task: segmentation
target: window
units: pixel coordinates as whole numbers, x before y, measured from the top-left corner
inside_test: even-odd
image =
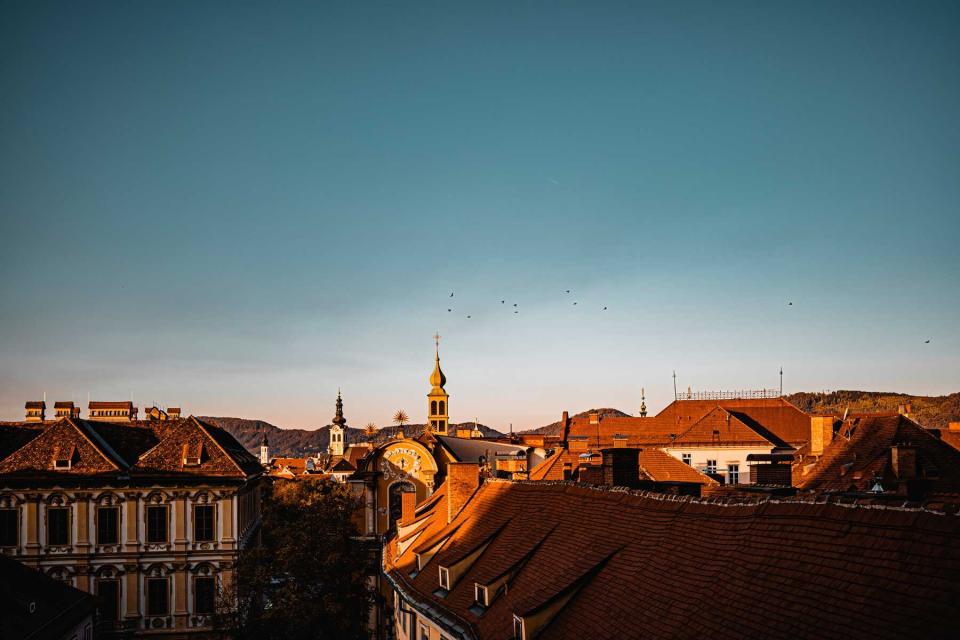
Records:
[[[735,464],[728,464],[727,473],[727,484],[739,484],[739,463]]]
[[[449,573],[447,568],[443,567],[439,567],[439,578],[440,586],[445,589],[449,589]]]
[[[429,627],[421,624],[420,629],[419,640],[430,640]]]
[[[437,415],[437,407],[438,409],[437,401],[432,401],[431,404],[431,414],[433,415]]]
[[[115,621],[119,619],[119,600],[120,592],[118,580],[110,579],[98,579],[96,583],[97,593],[99,600],[99,610],[101,619],[109,621]]]
[[[97,509],[97,544],[103,545],[110,544],[117,544],[119,540],[118,535],[119,510],[115,507],[101,507]]]
[[[214,612],[215,598],[215,577],[196,577],[194,585],[194,613],[199,614],[210,614]]]
[[[475,583],[475,599],[476,603],[484,607],[488,606],[487,589],[486,587]]]
[[[522,618],[515,615],[514,618],[514,640],[524,640],[524,626]]]
[[[5,547],[14,547],[18,546],[18,523],[17,510],[13,508],[0,509],[0,546]]]
[[[65,545],[69,544],[69,521],[68,508],[49,508],[47,511],[47,545]]]
[[[691,465],[692,457],[690,453],[683,453],[682,456],[682,461],[684,464]]]
[[[163,506],[149,506],[146,508],[147,522],[147,542],[152,543],[157,543],[166,542],[168,538],[167,523],[167,507]]]
[[[154,616],[166,615],[169,609],[168,594],[168,578],[150,578],[146,580],[147,584],[147,615]]]
[[[439,414],[441,415],[445,414],[445,402],[440,400],[439,405]]]
[[[717,462],[714,458],[713,460],[707,460],[706,463],[705,473],[710,474],[716,474],[717,470]]]
[[[213,541],[215,537],[214,532],[214,507],[211,505],[199,505],[194,507],[194,537],[195,541]]]

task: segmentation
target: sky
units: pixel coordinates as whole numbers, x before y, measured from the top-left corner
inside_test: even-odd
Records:
[[[351,426],[388,425],[399,408],[423,422],[437,330],[453,422],[477,419],[502,430],[538,427],[571,412],[606,406],[636,413],[643,388],[652,413],[673,400],[673,370],[681,390],[776,388],[782,366],[784,392],[855,389],[937,395],[960,391],[960,4],[953,2],[530,2],[424,3],[6,2],[0,12],[0,419],[21,419],[26,400],[121,400],[183,407],[187,414],[260,418],[281,426],[315,428],[329,423],[339,387]]]

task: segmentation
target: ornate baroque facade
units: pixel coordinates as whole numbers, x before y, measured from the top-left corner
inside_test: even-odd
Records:
[[[237,551],[252,543],[259,532],[261,465],[226,432],[192,418],[166,422],[113,424],[68,418],[42,426],[6,425],[0,429],[0,552],[59,580],[100,597],[101,633],[188,637],[209,631],[209,619],[222,588],[231,578]]]

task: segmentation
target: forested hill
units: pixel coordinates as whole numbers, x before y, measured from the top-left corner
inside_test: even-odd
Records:
[[[802,392],[789,395],[785,398],[801,409],[811,413],[834,413],[841,416],[848,407],[851,412],[878,412],[897,411],[899,406],[909,404],[913,407],[911,417],[922,426],[930,428],[946,428],[949,422],[960,421],[960,393],[955,393],[945,396],[919,396],[889,392],[873,392],[849,390],[840,390],[827,393],[814,393]]]
[[[785,398],[803,410],[812,413],[834,413],[840,416],[848,407],[851,412],[879,412],[896,411],[900,405],[912,404],[912,418],[927,428],[946,428],[949,422],[960,421],[960,393],[934,397],[882,392],[842,390],[825,393],[802,392],[789,395]],[[206,421],[218,425],[232,434],[251,452],[258,453],[262,434],[267,433],[272,457],[301,457],[327,451],[330,424],[314,430],[281,428],[260,420],[226,417],[202,417]],[[370,440],[378,444],[395,437],[400,428],[396,426],[388,426],[368,435],[363,429],[348,428],[348,442],[362,442]],[[629,416],[618,409],[602,408],[583,412],[572,417],[584,417],[591,413],[598,413],[602,416]],[[560,423],[557,422],[521,433],[559,434]],[[407,436],[415,437],[423,432],[424,424],[407,424],[402,429]],[[500,437],[505,434],[479,423],[479,428],[485,437]],[[453,433],[458,425],[452,424]],[[463,424],[472,427],[473,423]]]
[[[213,417],[205,416],[200,419],[220,427],[232,434],[245,448],[258,456],[262,435],[267,434],[271,457],[303,457],[326,451],[329,443],[329,424],[314,430],[281,428],[261,420],[227,417]],[[369,435],[363,430],[348,427],[346,437],[348,443],[364,442],[371,439],[376,445],[394,437],[401,427],[395,426],[387,426]],[[422,433],[426,425],[422,424],[408,424],[403,427],[404,434],[414,437]],[[485,437],[501,437],[505,434],[479,423],[479,429]],[[463,424],[472,428],[475,424],[471,422]],[[455,430],[459,425],[451,423],[451,428]]]

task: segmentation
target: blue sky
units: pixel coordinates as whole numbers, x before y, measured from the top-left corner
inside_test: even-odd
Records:
[[[17,419],[27,399],[127,399],[183,406],[188,413],[258,417],[286,426],[316,427],[328,423],[339,386],[351,425],[386,424],[397,408],[423,419],[435,330],[439,330],[453,418],[522,429],[555,420],[562,411],[609,405],[636,412],[642,386],[654,411],[672,399],[672,369],[682,389],[774,388],[783,365],[786,391],[848,388],[942,394],[960,388],[960,125],[960,6],[955,3],[400,3],[3,3],[0,11],[0,418]]]

